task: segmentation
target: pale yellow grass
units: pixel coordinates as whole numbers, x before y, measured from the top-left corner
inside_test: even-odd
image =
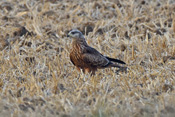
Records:
[[[122,116],[126,117],[131,116],[137,117],[142,116],[175,116],[175,49],[175,2],[172,0],[167,1],[163,0],[147,0],[143,1],[135,0],[123,0],[117,3],[115,0],[107,1],[103,0],[91,1],[62,0],[58,1],[54,0],[39,1],[33,0],[0,0],[0,28],[1,34],[0,47],[1,49],[0,54],[0,116],[55,116],[70,117],[84,116],[101,117]],[[68,31],[74,28],[78,28],[83,32],[89,45],[95,48],[105,55],[125,61],[128,66],[128,73],[118,72],[116,68],[99,70],[95,76],[91,76],[88,74],[79,73],[74,67],[69,58],[69,52],[71,43],[71,39],[66,37]],[[33,35],[20,35],[19,29],[23,26]],[[8,44],[4,41],[8,41]]]

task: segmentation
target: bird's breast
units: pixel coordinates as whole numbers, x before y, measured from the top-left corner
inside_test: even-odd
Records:
[[[70,58],[71,60],[75,66],[80,67],[82,68],[86,66],[86,64],[83,60],[82,56],[83,52],[83,48],[79,45],[73,45],[70,53]]]

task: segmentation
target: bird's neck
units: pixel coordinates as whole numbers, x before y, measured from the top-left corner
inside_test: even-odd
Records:
[[[79,39],[73,39],[73,40],[72,44],[75,45],[73,44],[77,45],[77,44],[81,45],[85,45],[86,47],[87,43],[86,40],[83,38]]]
[[[84,50],[88,45],[85,39],[73,39],[72,45],[72,49],[76,50],[76,51],[81,53],[81,52],[85,51]]]

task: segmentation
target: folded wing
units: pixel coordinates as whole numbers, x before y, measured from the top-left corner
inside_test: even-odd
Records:
[[[98,68],[102,67],[106,67],[109,63],[110,65],[110,61],[95,49],[90,47],[87,47],[85,52],[82,56],[83,61],[87,64],[88,64],[93,67],[98,67],[96,68],[100,67]]]

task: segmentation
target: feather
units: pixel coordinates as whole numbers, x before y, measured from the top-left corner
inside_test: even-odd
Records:
[[[106,56],[107,59],[111,61],[123,64],[127,64],[126,63],[118,59],[111,58]]]

